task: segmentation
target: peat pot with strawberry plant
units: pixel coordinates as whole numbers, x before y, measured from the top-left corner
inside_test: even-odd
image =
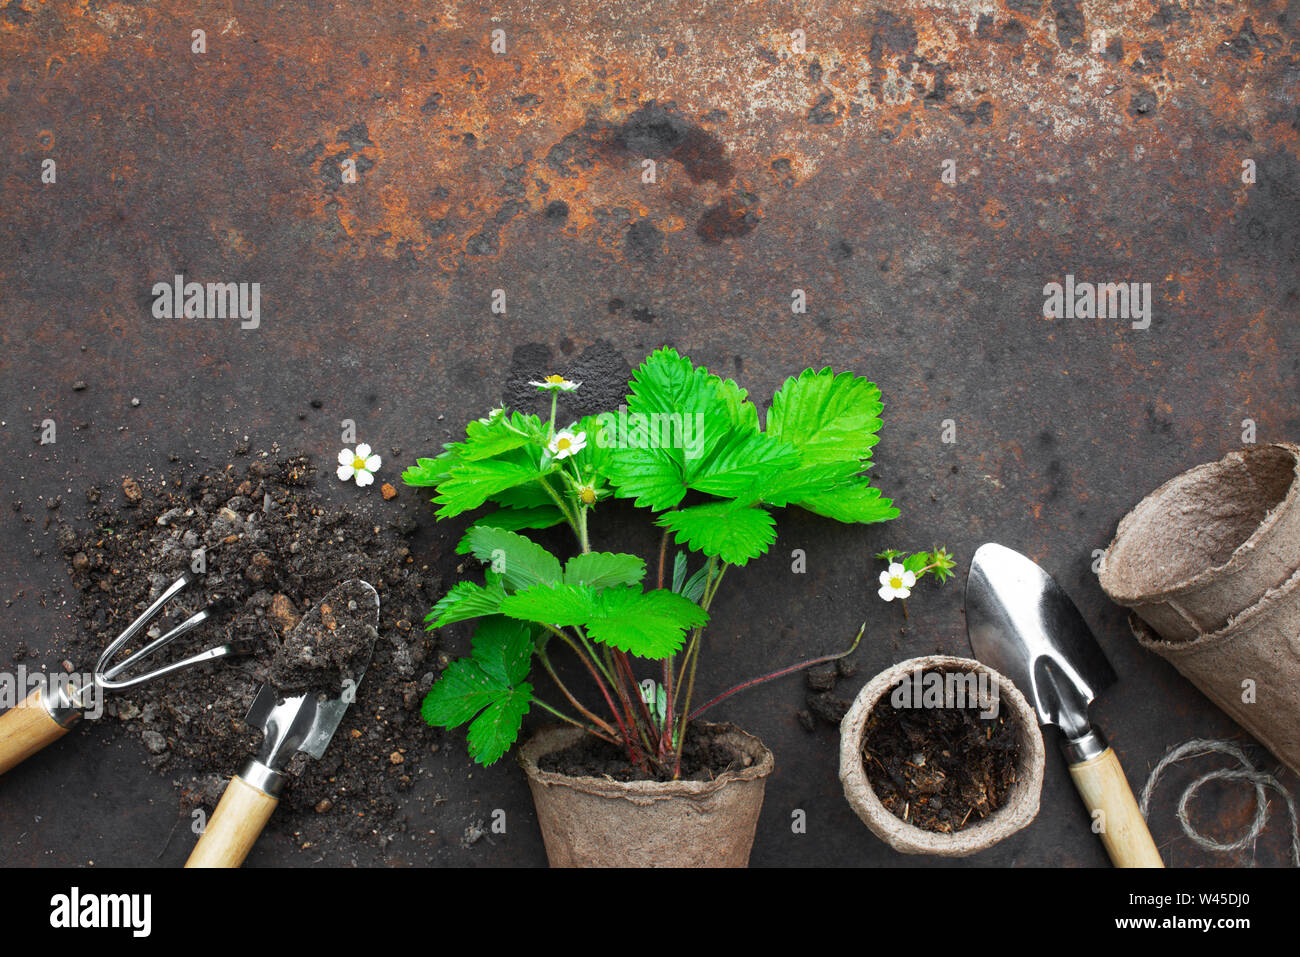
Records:
[[[468,425],[464,439],[404,471],[406,484],[431,487],[440,520],[482,509],[458,547],[484,563],[483,581],[459,581],[434,607],[426,620],[431,630],[474,619],[471,653],[445,668],[422,705],[427,722],[448,729],[468,724],[468,751],[479,764],[493,764],[515,744],[524,716],[534,708],[561,722],[535,735],[518,753],[531,787],[550,862],[556,866],[744,866],[748,859],[773,755],[758,739],[731,725],[700,721],[707,709],[745,688],[842,655],[804,661],[742,683],[709,701],[700,701],[695,688],[711,606],[722,582],[743,584],[743,567],[773,545],[777,509],[793,506],[846,523],[875,523],[897,517],[898,511],[865,476],[881,422],[880,392],[872,382],[849,373],[808,370],[784,381],[762,419],[743,388],[665,347],[655,352],[634,372],[623,407],[563,425],[555,420],[559,394],[582,386],[554,375],[533,384],[551,397],[550,419],[502,408]],[[603,500],[628,498],[662,533],[650,566],[636,554],[592,548],[618,530],[597,523]],[[555,555],[523,532],[567,525],[574,543],[566,555]],[[575,658],[589,695],[582,690],[558,661],[561,655]]]

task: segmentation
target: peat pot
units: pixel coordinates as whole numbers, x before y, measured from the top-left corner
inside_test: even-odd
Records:
[[[846,798],[859,817],[875,835],[897,852],[961,858],[988,848],[1027,826],[1038,813],[1045,765],[1045,750],[1036,715],[1022,694],[1003,675],[973,659],[932,654],[903,661],[878,674],[863,687],[840,725],[840,776]],[[1015,782],[1004,805],[979,822],[949,834],[930,831],[903,821],[884,806],[874,791],[861,754],[868,720],[878,704],[889,708],[892,690],[916,671],[986,674],[997,682],[1000,707],[1009,711],[1016,729],[1020,750]]]
[[[1132,610],[1131,625],[1142,646],[1162,656],[1296,773],[1300,774],[1300,587],[1300,448],[1291,444],[1272,444],[1246,448],[1177,476],[1146,497],[1121,522],[1100,566],[1100,583],[1110,598]]]
[[[766,779],[775,766],[772,754],[759,739],[731,725],[696,722],[697,726],[715,731],[718,743],[733,747],[737,766],[711,781],[623,782],[605,778],[571,776],[541,770],[537,763],[546,755],[564,750],[579,741],[586,732],[566,725],[542,729],[520,749],[518,759],[527,776],[551,867],[747,867],[764,795]]]
[[[1141,501],[1122,521],[1099,566],[1100,584],[1111,599],[1133,611],[1167,642],[1192,641],[1223,629],[1230,619],[1250,609],[1270,591],[1280,589],[1300,567],[1300,448],[1289,443],[1248,447],[1174,477]]]

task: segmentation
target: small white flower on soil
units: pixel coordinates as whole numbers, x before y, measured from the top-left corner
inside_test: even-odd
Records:
[[[886,601],[891,601],[895,598],[906,599],[910,596],[911,588],[915,585],[916,579],[914,573],[905,569],[903,565],[895,562],[890,564],[889,568],[880,574],[881,587],[878,592],[879,596]]]
[[[566,429],[557,433],[547,446],[549,452],[558,460],[575,455],[586,447],[586,432],[575,433]]]
[[[545,392],[571,392],[576,390],[580,387],[581,383],[570,381],[559,375],[550,375],[541,381],[530,380],[529,384]]]
[[[339,479],[343,481],[354,479],[358,486],[363,487],[374,483],[374,474],[381,467],[381,456],[371,453],[371,447],[366,444],[359,444],[354,451],[345,448],[340,451],[338,458],[339,466],[336,473]]]

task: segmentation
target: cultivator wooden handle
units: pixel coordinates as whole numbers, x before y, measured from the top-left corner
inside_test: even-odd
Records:
[[[0,775],[67,733],[71,725],[58,722],[46,707],[39,687],[21,703],[0,716]]]
[[[1089,759],[1070,766],[1069,771],[1078,791],[1095,822],[1099,822],[1101,839],[1114,866],[1125,868],[1163,868],[1164,865],[1114,750],[1107,746],[1104,751]]]
[[[231,780],[186,864],[185,868],[237,868],[242,864],[278,803],[278,798],[245,780],[242,776],[235,776]]]

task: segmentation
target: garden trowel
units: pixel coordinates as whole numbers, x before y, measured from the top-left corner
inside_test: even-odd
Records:
[[[303,751],[315,759],[321,758],[352,700],[372,653],[378,625],[379,597],[372,584],[350,579],[333,589],[302,618],[291,637],[307,638],[309,644],[329,640],[329,631],[362,628],[369,632],[369,641],[336,691],[325,694],[310,692],[284,698],[270,683],[262,685],[246,716],[247,722],[263,731],[264,739],[257,755],[231,780],[187,862],[185,867],[239,867],[277,805],[285,783],[284,769],[296,752]]]
[[[1121,867],[1164,867],[1118,759],[1099,730],[1089,722],[1088,709],[1098,692],[1113,683],[1117,677],[1076,606],[1051,576],[1026,556],[993,542],[979,547],[972,560],[966,588],[965,603],[969,640],[976,657],[1008,677],[1033,705],[1043,726],[1054,725],[1063,733],[1062,745],[1073,780],[1114,865]]]

